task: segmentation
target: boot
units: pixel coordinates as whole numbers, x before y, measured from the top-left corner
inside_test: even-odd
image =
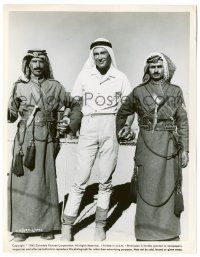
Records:
[[[15,243],[16,242],[21,242],[25,241],[28,237],[28,234],[22,233],[15,233],[17,232],[13,233]]]
[[[102,209],[101,207],[97,207],[96,211],[95,224],[96,222],[95,228],[94,241],[102,241],[106,239],[106,233],[105,229],[107,216],[108,212],[108,209]]]
[[[45,232],[41,233],[40,237],[43,239],[47,240],[51,240],[55,239],[55,237],[53,233],[54,232]]]
[[[96,223],[95,228],[94,241],[104,241],[106,238],[105,226],[99,223]]]
[[[74,223],[76,219],[76,217],[68,216],[64,214],[63,216],[62,229],[61,241],[72,241],[74,240],[72,232],[72,228]]]

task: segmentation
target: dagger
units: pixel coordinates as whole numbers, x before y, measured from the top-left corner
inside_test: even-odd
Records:
[[[29,127],[33,120],[35,116],[37,111],[40,109],[39,106],[35,105],[35,106],[32,112],[31,113],[31,114],[28,119],[26,124],[26,128]]]

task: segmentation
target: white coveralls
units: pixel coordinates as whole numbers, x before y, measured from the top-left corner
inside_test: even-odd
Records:
[[[64,212],[65,215],[70,216],[77,216],[78,211],[83,194],[85,191],[98,150],[99,152],[99,189],[97,207],[101,207],[103,209],[108,209],[112,187],[111,183],[112,175],[116,167],[118,151],[118,144],[116,136],[116,119],[115,115],[125,97],[128,96],[131,91],[131,86],[125,74],[121,72],[112,65],[106,74],[102,76],[96,68],[86,69],[79,74],[72,92],[72,97],[83,97],[83,105],[82,109],[83,117],[81,126],[77,152],[77,159],[74,182],[72,186]]]

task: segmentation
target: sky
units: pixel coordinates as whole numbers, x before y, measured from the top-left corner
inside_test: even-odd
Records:
[[[144,68],[145,58],[152,52],[158,51],[164,53],[170,57],[177,67],[174,77],[172,82],[182,87],[187,102],[187,97],[189,86],[189,22],[190,20],[189,13],[183,12],[161,12],[94,12],[44,12],[38,11],[30,12],[10,12],[9,18],[8,51],[8,87],[10,91],[13,84],[17,79],[21,72],[21,62],[28,49],[38,48],[47,50],[52,67],[55,79],[61,82],[67,90],[71,91],[75,80],[83,65],[88,57],[90,44],[98,37],[104,37],[111,41],[119,70],[123,71],[127,76],[133,88],[141,83]]]

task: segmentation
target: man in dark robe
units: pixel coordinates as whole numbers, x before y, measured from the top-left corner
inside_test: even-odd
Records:
[[[180,215],[183,210],[183,201],[181,189],[181,184],[182,180],[181,173],[181,168],[186,167],[188,162],[189,140],[189,131],[187,114],[185,108],[182,91],[180,87],[170,83],[175,70],[175,66],[167,56],[161,53],[153,53],[147,58],[143,80],[142,84],[135,88],[120,108],[117,115],[117,135],[120,136],[119,132],[124,126],[127,116],[134,113],[138,113],[139,133],[136,147],[135,160],[135,172],[133,182],[137,184],[137,202],[135,222],[135,235],[137,240],[146,240],[150,241],[165,240],[175,240],[179,239],[180,231]]]
[[[14,234],[14,241],[24,241],[29,236],[35,233],[40,233],[41,237],[45,239],[54,239],[54,232],[61,229],[58,198],[55,161],[59,148],[59,134],[57,128],[58,112],[62,107],[66,108],[66,113],[64,112],[63,120],[68,121],[68,131],[75,134],[79,128],[82,116],[79,104],[72,102],[69,93],[67,93],[62,85],[58,81],[54,80],[50,63],[47,54],[45,50],[29,50],[27,54],[23,59],[22,68],[23,74],[14,85],[10,99],[8,109],[8,122],[15,122],[20,114],[20,119],[17,128],[17,132],[14,140],[13,153],[13,159],[11,169],[9,176],[8,197],[9,201],[8,205],[9,211],[9,230]],[[70,107],[71,113],[70,119],[64,116],[68,113]]]

